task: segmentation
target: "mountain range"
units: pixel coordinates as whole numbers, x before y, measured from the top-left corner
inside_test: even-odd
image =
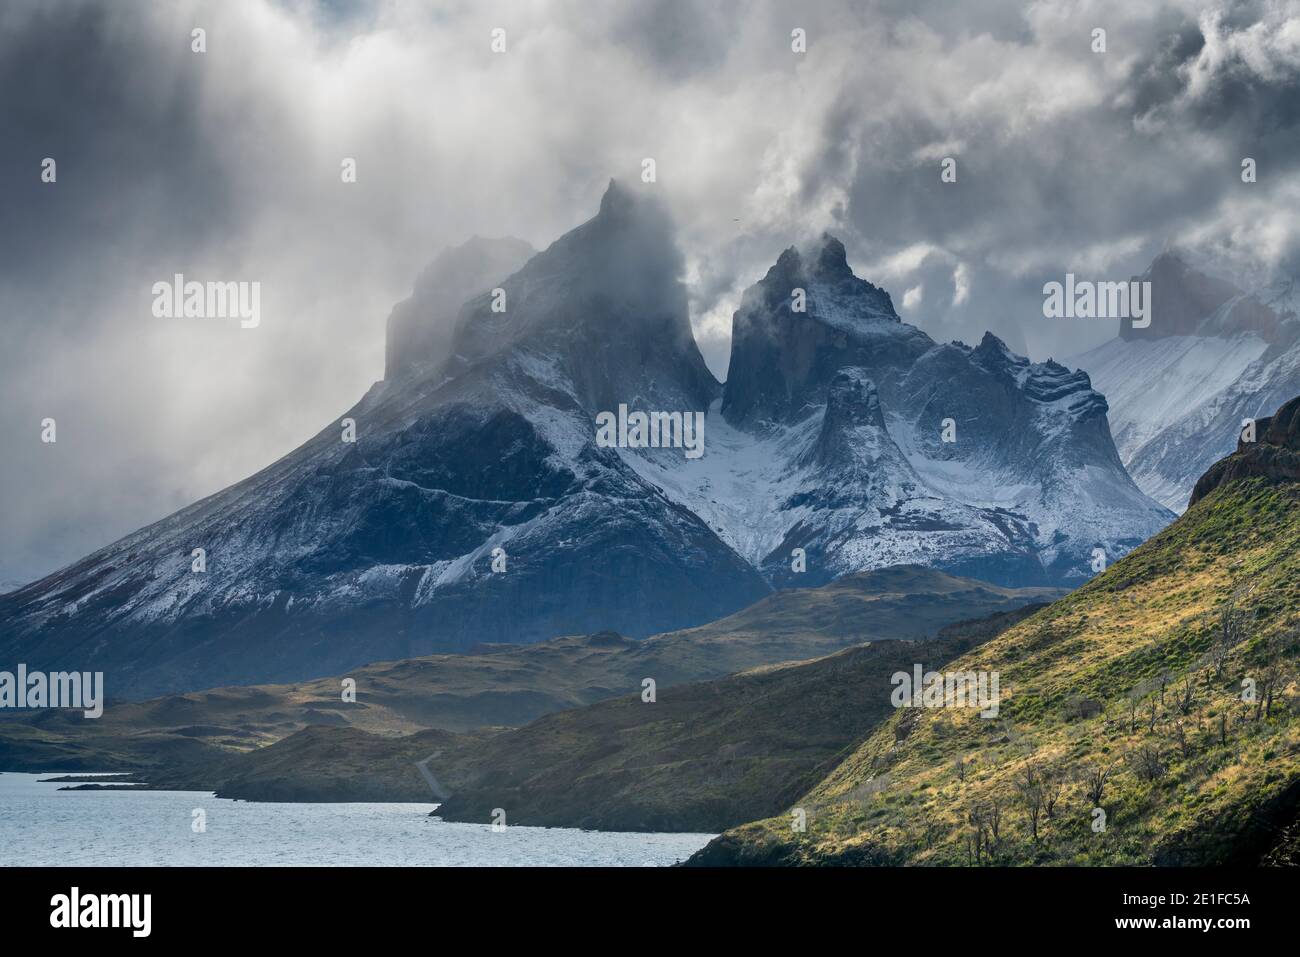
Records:
[[[1099,347],[1067,361],[1088,372],[1094,386],[1108,397],[1110,427],[1122,460],[1141,489],[1174,511],[1186,509],[1194,484],[1213,463],[1233,451],[1244,421],[1263,417],[1300,392],[1300,292],[1294,280],[1280,278],[1248,292],[1192,266],[1175,252],[1165,252],[1155,259],[1139,280],[1151,282],[1151,325],[1139,329],[1124,321],[1118,336]]]
[[[611,183],[596,215],[537,254],[518,240],[475,240],[435,262],[391,317],[387,375],[336,423],[264,470],[0,599],[0,658],[47,670],[104,670],[111,697],[136,697],[221,685],[296,680],[340,673],[370,662],[609,630],[636,638],[713,621],[788,585],[816,585],[856,571],[912,562],[1005,585],[1077,585],[1164,526],[1173,514],[1143,494],[1126,473],[1107,426],[1107,403],[1083,373],[1017,356],[990,334],[977,345],[937,343],[899,318],[887,293],[853,274],[841,243],[829,235],[781,254],[736,310],[728,381],[719,384],[705,364],[691,330],[680,252],[665,208],[648,194]],[[694,459],[678,447],[612,447],[595,439],[598,416],[623,412],[704,417],[703,456]],[[468,295],[453,317],[447,304]]]
[[[100,722],[50,712],[0,725],[0,763],[7,767],[114,766],[155,787],[213,790],[228,798],[280,801],[429,801],[432,786],[419,769],[436,772],[440,818],[482,824],[503,807],[513,824],[673,831],[730,829],[696,856],[703,864],[1256,864],[1300,861],[1300,748],[1295,731],[1300,592],[1296,571],[1300,481],[1299,397],[1260,422],[1259,436],[1207,470],[1186,515],[1089,583],[1051,603],[1015,607],[1043,590],[1012,592],[915,566],[860,573],[818,588],[784,590],[710,626],[640,641],[607,634],[375,666],[358,671],[358,700],[339,704],[337,679],[286,688],[223,689],[116,707]],[[1000,676],[997,715],[960,707],[899,708],[897,681],[917,669]],[[514,730],[475,726],[478,721],[539,703],[548,712]],[[664,678],[651,701],[637,689],[639,674]],[[1002,607],[984,619],[951,623],[957,615]],[[833,651],[857,635],[870,640]]]

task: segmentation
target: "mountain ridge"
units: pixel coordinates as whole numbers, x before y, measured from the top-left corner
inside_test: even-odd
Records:
[[[1015,356],[992,335],[975,347],[937,344],[896,317],[888,294],[851,273],[840,241],[826,235],[802,253],[790,249],[746,295],[736,315],[732,378],[719,385],[694,341],[672,222],[653,193],[610,183],[595,217],[565,235],[456,311],[447,360],[425,354],[408,371],[375,385],[342,419],[259,473],[13,593],[0,596],[0,654],[52,670],[89,667],[110,672],[110,693],[138,697],[167,691],[318,677],[377,661],[606,630],[641,637],[717,619],[784,585],[817,585],[853,571],[914,562],[1007,584],[1076,584],[1090,576],[1096,550],[1121,555],[1172,517],[1133,486],[1114,452],[1099,396],[1084,376]],[[610,448],[595,442],[594,418],[625,403],[630,409],[705,415],[704,456],[695,461],[674,448]],[[791,281],[807,282],[807,314],[791,313]],[[192,571],[195,548],[205,549],[205,570]],[[956,442],[940,439],[948,421],[955,423]]]

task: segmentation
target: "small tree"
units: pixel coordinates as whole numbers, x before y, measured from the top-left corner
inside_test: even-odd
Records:
[[[1142,695],[1141,689],[1136,687],[1127,692],[1126,701],[1128,712],[1129,734],[1135,732],[1136,728],[1136,714],[1141,701]]]
[[[1152,782],[1164,776],[1167,771],[1159,745],[1154,743],[1145,743],[1129,753],[1128,758],[1134,774],[1141,780],[1147,782]]]
[[[1039,821],[1044,809],[1044,789],[1041,775],[1032,763],[1026,763],[1014,782],[1018,801],[1024,810],[1030,830],[1032,841],[1037,842],[1039,837],[1038,831]]]
[[[1222,678],[1226,660],[1234,648],[1247,638],[1253,627],[1256,615],[1256,609],[1245,607],[1251,591],[1244,586],[1238,586],[1220,609],[1215,619],[1214,637],[1211,649],[1211,660],[1215,666],[1215,678]]]
[[[932,812],[928,808],[924,811],[923,818],[923,830],[922,834],[926,849],[932,849],[934,840],[939,831],[939,825]]]
[[[1166,669],[1159,674],[1157,681],[1159,686],[1159,701],[1161,709],[1165,707],[1165,699],[1166,689],[1172,681],[1172,676]]]
[[[1043,785],[1044,811],[1047,818],[1052,819],[1055,815],[1056,807],[1062,795],[1064,786],[1063,775],[1054,769],[1047,769],[1042,775]]]
[[[1285,653],[1287,647],[1295,636],[1291,634],[1274,636],[1269,639],[1266,649],[1266,664],[1258,674],[1255,719],[1259,720],[1261,708],[1266,716],[1271,717],[1275,696],[1288,682]]]
[[[988,839],[986,834],[987,818],[985,809],[977,805],[972,805],[968,810],[967,820],[971,828],[967,841],[968,857],[968,863],[973,859],[973,863],[981,864],[988,844]]]
[[[1084,768],[1081,775],[1087,797],[1093,807],[1101,806],[1104,796],[1106,783],[1112,772],[1114,767],[1106,767],[1099,765],[1089,765]]]

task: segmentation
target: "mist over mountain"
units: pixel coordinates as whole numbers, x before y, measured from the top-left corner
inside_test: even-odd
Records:
[[[528,242],[513,238],[491,239],[476,237],[461,245],[444,250],[418,277],[412,296],[396,305],[387,322],[385,380],[393,381],[437,370],[450,359],[456,320],[461,304],[472,297],[486,292],[497,282],[517,271],[536,251]]]
[[[1142,490],[1176,512],[1186,508],[1198,478],[1216,461],[1234,451],[1245,420],[1266,417],[1300,390],[1300,292],[1294,279],[1281,277],[1248,291],[1191,265],[1176,252],[1164,252],[1138,279],[1152,282],[1152,314],[1150,326],[1136,330],[1126,322],[1116,338],[1069,361],[1087,372],[1109,401],[1109,422],[1122,460]]]
[[[936,343],[898,318],[888,294],[851,273],[841,242],[825,235],[805,250],[789,249],[746,295],[736,315],[731,377],[724,387],[709,373],[691,332],[681,257],[665,207],[645,191],[610,183],[597,214],[505,277],[489,278],[528,252],[518,241],[476,241],[444,255],[393,314],[389,374],[337,422],[265,470],[1,599],[0,653],[35,667],[105,670],[117,696],[335,674],[367,662],[608,629],[636,637],[711,621],[786,585],[814,585],[859,570],[913,562],[1009,585],[1077,584],[1090,576],[1097,555],[1118,556],[1163,526],[1171,514],[1142,495],[1123,470],[1106,426],[1104,401],[1083,374],[1016,356],[990,334],[976,347]],[[668,441],[656,448],[596,441],[596,417],[626,408],[638,413],[704,417],[703,458],[692,458]],[[476,289],[451,318],[442,306],[466,288]],[[803,289],[805,311],[791,309],[793,290]]]

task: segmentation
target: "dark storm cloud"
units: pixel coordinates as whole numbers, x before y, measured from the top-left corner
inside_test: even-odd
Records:
[[[86,316],[121,277],[124,263],[169,252],[184,257],[212,235],[230,232],[235,215],[229,172],[218,159],[192,108],[202,94],[201,77],[192,69],[183,35],[168,49],[137,15],[142,8],[123,5],[118,9],[75,3],[33,8],[27,20],[0,33],[0,113],[5,119],[7,148],[0,152],[0,182],[4,182],[4,202],[0,206],[0,250],[6,280],[24,287],[9,286],[9,294],[34,293],[48,306],[53,298],[64,308],[39,310],[41,330],[64,325],[68,333],[83,333]],[[44,157],[55,159],[58,181],[53,187],[39,179]]]
[[[141,2],[12,0],[0,7],[0,333],[0,430],[11,453],[0,466],[0,581],[31,578],[260,468],[335,419],[382,373],[384,318],[439,249],[474,235],[516,235],[541,247],[592,214],[610,176],[635,183],[644,157],[656,159],[660,190],[677,222],[697,339],[714,372],[725,374],[732,309],[784,249],[828,229],[841,236],[859,273],[888,289],[903,315],[939,338],[976,341],[987,328],[1038,358],[1068,356],[1112,333],[1103,325],[1053,323],[1041,318],[1041,284],[1068,271],[1104,279],[1136,274],[1167,241],[1196,250],[1235,277],[1294,263],[1300,14],[1297,3],[1036,3],[895,0],[577,2],[284,0]],[[180,271],[193,278],[262,282],[264,319],[257,330],[153,318],[149,285]],[[59,419],[58,445],[36,443],[43,416]],[[1259,160],[1259,183],[1240,183],[1242,156]],[[40,160],[58,159],[58,184],[40,183]],[[958,160],[958,183],[939,183],[942,157]],[[342,158],[357,159],[358,183],[340,184]],[[207,29],[208,53],[190,52],[193,28]],[[1090,51],[1092,28],[1108,30],[1107,53]],[[491,29],[508,33],[508,53],[490,52]],[[792,29],[807,31],[807,53],[790,50]]]
[[[859,143],[846,216],[863,257],[881,259],[901,245],[933,244],[969,268],[971,295],[963,308],[934,311],[932,275],[926,276],[915,318],[961,330],[966,339],[989,327],[1011,341],[1024,339],[1038,356],[1078,352],[1112,329],[1045,326],[1039,311],[1042,282],[1070,271],[1121,279],[1140,271],[1166,241],[1213,228],[1243,195],[1239,161],[1249,154],[1269,170],[1270,182],[1255,186],[1257,194],[1269,193],[1293,177],[1297,166],[1295,45],[1285,37],[1300,21],[1273,12],[1270,23],[1239,17],[1232,23],[1190,10],[1165,9],[1145,23],[1118,23],[1103,13],[1055,23],[1039,22],[1030,42],[984,44],[986,55],[1041,63],[1042,89],[1021,89],[1014,70],[992,70],[978,81],[1006,90],[1001,108],[955,116],[943,103],[920,101],[907,117],[836,119],[820,156],[838,157],[853,137]],[[960,48],[941,43],[954,62],[937,68],[959,85],[964,73]],[[1108,53],[1093,55],[1088,45],[1092,25],[1110,25]],[[958,183],[940,183],[937,165],[944,154],[957,159]],[[809,166],[813,178],[834,180],[833,167]],[[1257,258],[1278,260],[1280,247],[1253,250]],[[1205,29],[1219,53],[1207,59]],[[1106,56],[1115,56],[1120,69],[1108,74]],[[1017,117],[1014,104],[1019,101],[1030,117]],[[904,280],[922,284],[920,273]]]

